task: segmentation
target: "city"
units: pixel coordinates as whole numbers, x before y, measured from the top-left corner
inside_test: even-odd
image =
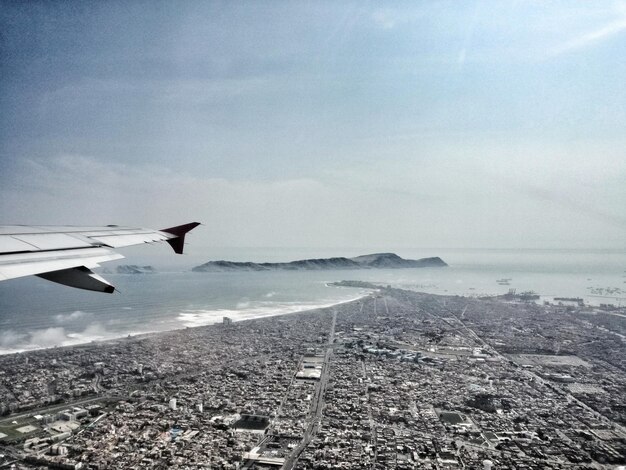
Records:
[[[584,306],[566,301],[540,304],[516,299],[441,296],[381,287],[359,300],[320,310],[238,322],[225,318],[221,324],[65,348],[56,348],[0,357],[0,468],[87,468],[357,469],[470,468],[516,469],[613,468],[626,463],[626,321],[624,308]]]

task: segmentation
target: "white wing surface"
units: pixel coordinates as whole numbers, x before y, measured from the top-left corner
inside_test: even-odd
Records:
[[[123,258],[121,254],[110,249],[134,245],[164,241],[170,244],[176,253],[183,253],[185,234],[200,224],[194,222],[187,224],[160,230],[116,226],[96,227],[54,226],[0,226],[0,281],[30,275],[35,275],[51,281],[78,288],[110,293],[116,289],[104,279],[90,270],[103,262]]]

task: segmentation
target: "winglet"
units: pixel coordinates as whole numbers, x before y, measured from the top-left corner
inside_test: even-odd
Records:
[[[175,236],[175,238],[171,238],[166,240],[178,255],[183,253],[184,241],[186,233],[198,226],[201,223],[195,222],[190,223],[174,227],[159,230],[161,231]]]

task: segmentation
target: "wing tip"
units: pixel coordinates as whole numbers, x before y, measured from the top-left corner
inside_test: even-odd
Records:
[[[171,238],[165,241],[173,248],[174,252],[178,254],[182,254],[183,252],[185,235],[190,231],[202,223],[196,222],[192,222],[185,224],[181,225],[160,230],[161,231],[175,236],[175,238]]]

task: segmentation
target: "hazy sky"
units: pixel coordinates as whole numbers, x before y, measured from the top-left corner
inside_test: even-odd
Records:
[[[310,1],[220,2],[189,1],[147,2],[2,2],[0,17],[0,224],[128,224],[157,228],[197,220],[206,224],[194,234],[195,244],[207,246],[368,247],[570,247],[624,248],[626,244],[626,1],[483,1],[387,2]]]

